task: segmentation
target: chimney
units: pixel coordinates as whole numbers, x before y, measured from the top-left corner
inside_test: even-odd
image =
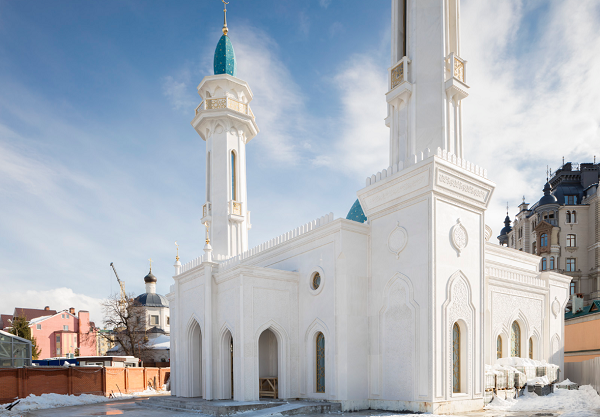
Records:
[[[75,310],[72,306],[70,309],[69,307],[69,313],[73,315],[75,315]]]
[[[49,306],[45,306],[44,309],[45,311],[49,311],[50,309],[50,307]]]
[[[579,294],[572,294],[572,314],[576,314],[582,311],[583,309],[583,294],[577,293]]]

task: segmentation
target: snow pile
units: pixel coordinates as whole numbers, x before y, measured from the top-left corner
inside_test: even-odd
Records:
[[[113,399],[107,397],[88,394],[76,395],[64,395],[52,393],[50,394],[43,394],[39,396],[31,395],[25,398],[21,399],[19,403],[10,411],[5,410],[8,404],[0,404],[0,416],[8,416],[19,415],[25,411],[80,405],[91,404],[112,401]],[[117,396],[120,399],[132,398],[132,395]]]
[[[485,407],[486,410],[511,411],[521,411],[525,412],[534,411],[544,411],[569,410],[569,413],[560,415],[564,417],[570,413],[573,416],[585,416],[584,411],[600,409],[600,397],[594,389],[590,385],[581,386],[579,390],[557,390],[552,394],[545,396],[538,396],[534,393],[525,392],[523,396],[516,399],[503,400],[494,396],[492,402]]]
[[[556,385],[577,385],[577,383],[573,382],[568,379],[565,380],[559,384]]]
[[[170,336],[165,335],[161,335],[154,339],[151,339],[148,343],[148,347],[151,349],[158,349],[156,350],[165,349],[170,349]]]

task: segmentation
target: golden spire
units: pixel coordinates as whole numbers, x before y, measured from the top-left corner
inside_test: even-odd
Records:
[[[226,19],[226,11],[227,13],[226,5],[230,3],[225,1],[226,0],[220,0],[223,2],[224,6],[224,23],[223,28],[222,30],[224,35],[227,35],[228,33],[228,29]]]
[[[209,234],[209,224],[210,223],[206,222],[204,224],[206,228],[206,244],[208,244],[210,243]]]
[[[179,246],[177,242],[175,242],[175,246],[176,244],[177,250],[176,261],[179,261],[178,250],[178,246]]]

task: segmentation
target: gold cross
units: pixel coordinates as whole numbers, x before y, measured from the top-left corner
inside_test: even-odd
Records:
[[[179,261],[178,250],[179,245],[178,244],[176,241],[175,244],[177,248],[177,252],[176,261]]]
[[[152,263],[152,259],[150,258],[148,259],[150,263],[150,270],[151,272]]]

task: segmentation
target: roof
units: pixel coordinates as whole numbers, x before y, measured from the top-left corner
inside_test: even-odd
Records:
[[[155,283],[157,282],[157,278],[152,274],[151,269],[150,271],[144,278],[145,283]]]
[[[565,313],[565,320],[577,318],[591,314],[595,314],[600,313],[600,301],[593,301],[593,303],[587,306],[583,307],[582,311],[576,314],[574,314],[570,311]]]
[[[53,315],[57,314],[57,311],[53,310],[38,309],[22,308],[15,308],[13,316],[15,317],[24,316],[29,321],[36,318],[44,316]]]
[[[16,339],[22,342],[27,342],[25,343],[31,344],[32,342],[28,340],[15,335],[11,333],[0,330],[0,336],[10,337],[11,338]]]
[[[47,316],[43,316],[35,318],[36,319],[29,320],[29,325],[35,324],[40,322],[46,319],[53,317],[53,315],[49,315]]]
[[[346,218],[348,220],[352,220],[361,223],[363,223],[367,221],[367,217],[365,215],[358,199],[357,199],[351,208]]]
[[[158,337],[149,341],[148,346],[151,349],[159,350],[170,349],[170,336],[164,335],[162,335]]]
[[[142,306],[151,307],[169,307],[169,303],[165,296],[159,294],[153,293],[143,293],[134,299],[139,302]]]
[[[13,317],[13,315],[11,314],[0,314],[0,330],[1,330],[7,327],[10,327]]]
[[[227,35],[222,35],[216,47],[214,58],[214,75],[223,74],[228,74],[235,77],[237,76],[237,66],[235,58],[235,54],[232,43]]]

